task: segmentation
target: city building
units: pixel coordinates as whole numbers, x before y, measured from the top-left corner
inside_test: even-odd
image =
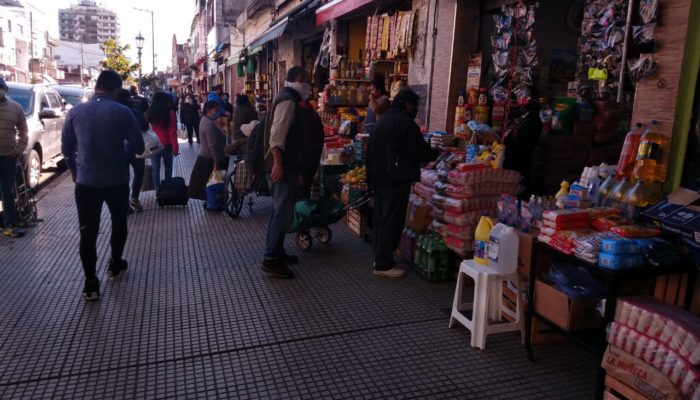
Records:
[[[59,27],[60,39],[63,41],[76,42],[80,42],[88,44],[101,43],[111,38],[119,42],[119,31],[120,27],[116,13],[100,6],[95,1],[87,0],[82,0],[77,4],[72,5],[67,9],[59,9]]]

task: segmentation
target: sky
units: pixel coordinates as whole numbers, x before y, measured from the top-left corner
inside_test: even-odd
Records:
[[[137,62],[137,52],[135,46],[135,38],[139,32],[145,37],[142,59],[144,73],[152,71],[152,54],[151,13],[134,10],[134,6],[144,9],[154,10],[155,32],[155,52],[157,56],[156,64],[159,70],[163,71],[171,64],[172,48],[172,35],[176,34],[178,43],[184,43],[189,36],[192,19],[194,15],[194,2],[190,0],[97,0],[98,4],[116,13],[120,24],[120,38],[122,44],[128,44],[132,47],[126,54],[133,62]],[[59,38],[58,23],[58,9],[69,8],[71,3],[77,4],[78,0],[26,0],[37,8],[45,12],[50,33],[52,37]]]

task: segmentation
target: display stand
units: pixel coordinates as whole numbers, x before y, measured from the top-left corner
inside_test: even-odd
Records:
[[[528,301],[525,313],[525,347],[529,361],[535,361],[532,345],[532,325],[533,319],[543,322],[557,332],[565,336],[598,356],[602,356],[606,343],[606,328],[614,319],[619,290],[623,283],[628,282],[633,279],[647,278],[647,279],[680,274],[689,274],[684,308],[690,309],[697,272],[696,267],[690,264],[682,264],[669,267],[654,267],[650,265],[640,268],[617,270],[609,270],[581,260],[573,256],[563,254],[540,242],[535,242],[533,252],[529,277],[528,290]],[[535,309],[535,283],[537,276],[538,260],[540,253],[544,253],[557,260],[584,267],[593,276],[603,281],[605,285],[605,310],[602,327],[594,331],[576,333],[565,329],[550,320]],[[596,397],[602,400],[605,387],[606,371],[600,367],[598,377]],[[651,285],[651,296],[655,285]]]

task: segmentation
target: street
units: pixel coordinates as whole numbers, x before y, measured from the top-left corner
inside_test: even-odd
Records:
[[[22,239],[0,238],[0,332],[0,398],[447,398],[592,399],[597,368],[596,358],[568,343],[556,343],[536,347],[537,363],[528,362],[517,334],[490,335],[486,351],[470,348],[468,331],[447,328],[454,283],[428,284],[412,273],[405,279],[387,280],[371,275],[371,246],[352,236],[342,222],[333,226],[334,242],[301,254],[289,239],[288,250],[300,255],[301,264],[294,269],[298,277],[291,281],[274,280],[259,270],[269,199],[256,199],[253,216],[245,208],[239,220],[206,211],[195,200],[186,208],[158,209],[151,192],[141,195],[146,210],[129,216],[130,232],[125,257],[131,264],[125,276],[114,280],[106,277],[106,257],[109,253],[109,216],[104,212],[98,249],[102,300],[87,304],[81,297],[83,275],[78,256],[78,228],[70,176],[64,173],[40,190],[39,215],[43,220]],[[188,177],[198,149],[184,146],[176,164],[177,175]]]

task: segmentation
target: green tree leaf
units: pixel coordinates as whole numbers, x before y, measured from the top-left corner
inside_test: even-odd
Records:
[[[108,39],[99,46],[105,55],[105,59],[101,63],[103,68],[113,70],[120,74],[123,80],[129,82],[133,82],[133,75],[139,70],[140,66],[138,63],[131,64],[129,59],[125,56],[125,52],[131,48],[128,44],[122,46],[112,39]]]

